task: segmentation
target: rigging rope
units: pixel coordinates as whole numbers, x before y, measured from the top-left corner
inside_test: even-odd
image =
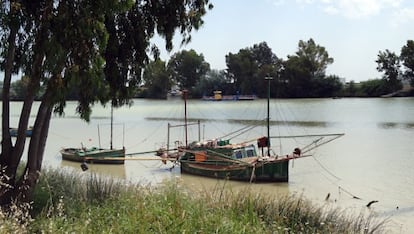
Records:
[[[345,193],[349,195],[353,198],[355,199],[362,200],[361,198],[353,194],[336,183],[332,181],[331,181],[326,177],[324,178],[326,178],[333,184],[337,186],[338,186],[339,195],[341,192],[341,190],[345,192]],[[322,169],[330,175],[338,180],[341,180],[341,178],[340,178],[335,175],[324,166],[323,165],[320,161],[316,159],[317,158],[313,156],[312,158],[317,162]]]
[[[360,197],[354,195],[340,186],[338,186],[339,192],[340,194],[341,190],[348,194],[349,195],[353,198],[355,199],[362,200]]]
[[[242,131],[238,134],[228,139],[233,139],[251,130],[255,128],[256,127],[258,126],[249,126],[248,128],[243,131]]]
[[[307,152],[314,148],[312,148],[308,150],[307,149],[311,147],[311,146],[315,144],[315,148],[316,147],[318,142],[322,140],[324,137],[321,137],[317,139],[311,142],[311,143],[307,145],[300,149],[304,152]]]
[[[244,127],[235,131],[229,133],[225,135],[220,137],[222,139],[232,135],[239,132],[245,130],[245,129],[249,129],[253,126],[248,126],[248,125]]]
[[[331,172],[324,166],[322,164],[319,160],[317,160],[315,156],[311,157],[317,162],[322,169],[323,169],[329,174],[333,177],[337,179],[337,180],[341,180],[342,179],[338,177]]]

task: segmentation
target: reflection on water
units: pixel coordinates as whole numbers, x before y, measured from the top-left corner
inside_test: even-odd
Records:
[[[414,172],[414,98],[364,99],[352,98],[340,99],[293,99],[271,100],[271,135],[301,135],[335,133],[345,133],[345,136],[317,149],[313,157],[296,160],[290,163],[290,183],[266,184],[253,184],[217,180],[187,175],[181,175],[178,166],[172,169],[170,164],[165,165],[158,161],[127,161],[124,166],[116,165],[89,165],[89,171],[82,172],[79,163],[65,162],[57,154],[62,147],[78,147],[82,144],[88,147],[100,145],[109,146],[109,128],[101,128],[99,137],[96,126],[107,122],[110,115],[109,108],[94,106],[90,124],[76,118],[76,102],[68,102],[66,110],[67,116],[52,118],[44,159],[45,164],[57,167],[71,168],[82,173],[96,172],[139,183],[157,184],[172,178],[176,178],[189,187],[199,189],[215,189],[227,186],[235,190],[250,190],[260,193],[278,194],[279,193],[298,194],[323,205],[327,204],[325,199],[330,193],[330,204],[358,212],[362,209],[367,210],[366,204],[374,199],[380,201],[371,206],[369,212],[385,217],[391,216],[393,233],[414,233]],[[114,146],[119,147],[125,146],[128,153],[150,151],[166,145],[167,125],[170,121],[182,123],[184,114],[183,101],[178,101],[136,99],[131,107],[114,109],[115,122],[125,123],[125,136],[121,128],[114,128]],[[203,124],[202,139],[210,139],[233,132],[248,125],[256,127],[230,141],[235,142],[243,142],[265,134],[266,100],[257,100],[250,102],[209,102],[190,100],[188,104],[188,121],[193,122],[200,120]],[[306,145],[301,138],[289,143],[279,138],[282,144],[271,142],[274,152],[290,152],[294,147]],[[11,109],[11,124],[17,126],[21,103],[15,102]],[[184,140],[184,130],[179,128],[171,132],[170,145],[174,145],[174,140]],[[188,133],[190,142],[198,137],[197,130],[189,129]],[[355,200],[343,189],[360,198]]]
[[[414,123],[407,123],[389,122],[381,122],[377,124],[379,128],[386,129],[396,128],[405,129],[410,129],[414,128]]]
[[[389,217],[395,215],[403,214],[407,214],[414,213],[414,206],[409,207],[405,207],[401,208],[399,206],[395,207],[395,208],[380,214],[380,216],[385,217]]]
[[[68,168],[75,172],[96,174],[104,176],[113,177],[117,179],[124,179],[128,178],[126,177],[125,166],[123,165],[100,164],[87,164],[88,168],[88,170],[84,171],[81,169],[81,164],[82,163],[63,160],[61,162],[61,167]]]
[[[267,122],[263,120],[240,119],[216,119],[212,118],[208,119],[198,118],[197,119],[193,118],[186,119],[190,122],[198,122],[196,121],[205,122],[223,122],[233,124],[249,125],[260,126],[266,126]],[[326,121],[295,121],[291,120],[287,121],[282,121],[270,120],[269,123],[272,126],[282,126],[289,125],[287,126],[310,127],[326,127],[334,124]],[[184,122],[183,118],[177,118],[155,117],[147,117],[146,120],[153,121],[167,121]]]
[[[332,125],[332,123],[321,121],[280,121],[270,120],[269,123],[272,126],[286,126],[307,127],[327,127],[328,125]],[[229,119],[228,122],[230,123],[234,123],[246,125],[253,125],[264,126],[268,123],[264,122],[266,121],[250,120]]]
[[[220,179],[209,178],[198,176],[191,175],[187,174],[180,174],[179,179],[182,185],[191,191],[204,192],[218,192],[216,193],[225,192],[235,193],[242,192],[251,192],[255,194],[261,194],[267,196],[282,196],[289,195],[289,187],[287,183],[249,183],[236,181],[232,181]]]

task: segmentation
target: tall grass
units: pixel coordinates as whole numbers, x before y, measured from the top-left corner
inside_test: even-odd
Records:
[[[384,231],[385,225],[384,221],[362,214],[356,217],[337,209],[328,209],[324,207],[316,207],[302,197],[292,196],[285,196],[273,197],[256,194],[248,190],[235,192],[225,188],[227,186],[217,186],[214,190],[193,191],[182,186],[181,181],[170,181],[158,187],[153,187],[144,185],[128,184],[123,181],[103,178],[92,174],[87,176],[56,170],[48,170],[44,171],[37,187],[31,216],[12,217],[1,211],[0,220],[0,233],[137,233],[373,233]],[[8,229],[2,226],[13,219],[15,226],[8,225]]]

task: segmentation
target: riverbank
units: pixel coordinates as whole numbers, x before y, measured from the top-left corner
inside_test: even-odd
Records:
[[[0,233],[200,233],[285,233],[289,232],[298,233],[371,233],[382,231],[386,228],[384,220],[377,219],[371,215],[351,215],[342,210],[325,207],[317,207],[301,196],[280,196],[280,197],[260,195],[248,190],[236,192],[226,189],[226,183],[220,184],[213,190],[195,191],[183,186],[179,181],[172,180],[155,187],[142,184],[129,184],[122,180],[117,180],[100,177],[94,174],[70,173],[55,169],[48,169],[43,172],[36,190],[31,216],[26,212],[18,212],[18,207],[9,214],[0,211]]]

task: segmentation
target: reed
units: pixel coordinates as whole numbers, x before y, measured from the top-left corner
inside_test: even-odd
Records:
[[[228,188],[225,183],[218,183],[215,189],[196,191],[187,188],[178,180],[169,181],[157,187],[140,184],[129,184],[124,181],[105,178],[89,174],[84,175],[58,170],[48,169],[43,172],[36,190],[32,214],[15,217],[7,216],[5,211],[0,214],[0,233],[152,233],[304,233],[376,233],[385,230],[385,220],[378,220],[372,216],[360,215],[356,217],[341,210],[315,206],[301,196],[283,196],[273,197],[257,194],[249,190],[235,192]],[[12,220],[14,225],[2,226]]]

